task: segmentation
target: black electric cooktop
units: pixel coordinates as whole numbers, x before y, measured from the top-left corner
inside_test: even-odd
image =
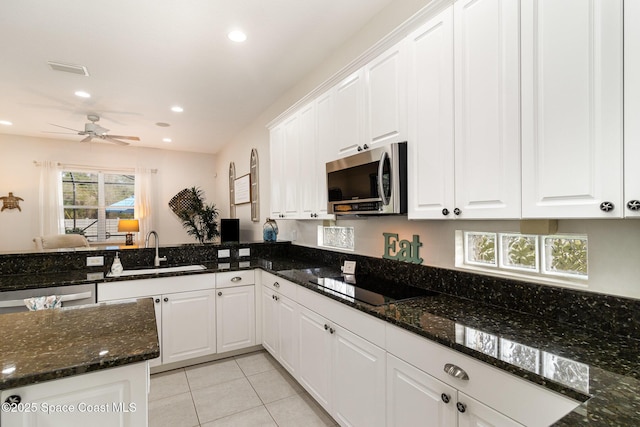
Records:
[[[344,275],[335,277],[320,277],[309,281],[324,292],[341,298],[351,302],[360,301],[374,306],[378,306],[397,301],[416,297],[437,295],[437,292],[402,284],[365,275]]]

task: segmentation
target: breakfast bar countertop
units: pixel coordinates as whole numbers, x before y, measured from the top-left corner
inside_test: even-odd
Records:
[[[115,303],[105,303],[31,312],[11,313],[0,315],[0,328],[2,335],[0,342],[0,390],[18,387],[108,368],[116,367],[159,357],[159,348],[153,300],[148,298]]]

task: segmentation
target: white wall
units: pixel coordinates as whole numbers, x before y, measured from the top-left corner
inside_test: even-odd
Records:
[[[161,244],[195,243],[194,239],[187,235],[179,221],[168,207],[169,200],[182,189],[197,186],[204,190],[207,202],[219,204],[216,197],[214,181],[215,169],[215,160],[214,155],[143,148],[132,146],[122,147],[111,144],[97,143],[86,144],[75,142],[0,134],[0,144],[2,156],[0,170],[0,197],[12,192],[25,200],[20,203],[22,213],[16,209],[0,212],[0,252],[13,252],[34,250],[32,239],[39,234],[38,203],[40,168],[34,165],[34,161],[52,160],[65,164],[72,164],[92,166],[133,168],[142,167],[157,169],[154,203],[155,227],[159,234]]]
[[[229,162],[235,161],[237,176],[248,173],[250,148],[257,148],[260,156],[260,174],[261,222],[251,224],[249,205],[238,206],[243,239],[262,239],[262,225],[269,211],[269,137],[266,125],[291,106],[342,69],[423,7],[431,2],[427,0],[398,0],[385,9],[330,57],[323,60],[316,70],[285,94],[239,135],[216,156],[216,168],[219,172],[216,182],[217,192],[224,203],[228,203],[228,185],[227,174]],[[564,220],[559,222],[559,233],[587,233],[589,240],[589,278],[587,290],[596,292],[640,298],[640,220]],[[426,265],[455,269],[455,230],[500,231],[519,231],[519,221],[409,221],[404,217],[379,217],[363,220],[339,220],[337,225],[354,226],[356,231],[356,253],[381,258],[383,251],[383,232],[397,232],[406,239],[417,233],[423,243],[420,254]],[[280,239],[289,240],[296,234],[296,244],[316,246],[317,226],[322,223],[318,221],[289,221],[279,220]]]

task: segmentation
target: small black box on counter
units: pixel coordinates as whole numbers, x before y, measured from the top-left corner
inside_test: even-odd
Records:
[[[221,243],[234,242],[239,242],[239,219],[221,219],[220,226]]]

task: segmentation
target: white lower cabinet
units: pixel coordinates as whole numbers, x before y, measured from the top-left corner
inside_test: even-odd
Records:
[[[149,373],[147,361],[132,364],[59,379],[2,391],[0,397],[1,402],[13,395],[13,400],[20,399],[20,410],[12,411],[3,409],[0,413],[0,426],[42,427],[53,426],[78,427],[135,427],[148,425],[148,407],[147,398]]]
[[[509,427],[522,425],[439,380],[394,356],[387,354],[387,427],[416,427],[425,425],[425,420],[429,420],[429,426],[438,427],[483,427],[500,426]]]
[[[216,347],[218,353],[241,349],[255,345],[255,289],[253,285],[226,288],[217,290],[216,305],[216,331],[217,343]]]
[[[303,386],[334,418],[341,426],[385,426],[385,351],[305,307],[300,307],[300,356],[299,381]]]
[[[279,361],[294,377],[297,375],[299,355],[298,352],[299,347],[298,342],[298,318],[299,308],[297,303],[278,292],[274,291],[271,287],[265,284],[262,289],[263,345],[275,359]],[[286,281],[279,279],[284,284]]]
[[[208,355],[216,353],[215,302],[215,290],[202,290],[196,291],[175,293],[162,295],[162,346],[161,351],[163,364],[171,363]]]

